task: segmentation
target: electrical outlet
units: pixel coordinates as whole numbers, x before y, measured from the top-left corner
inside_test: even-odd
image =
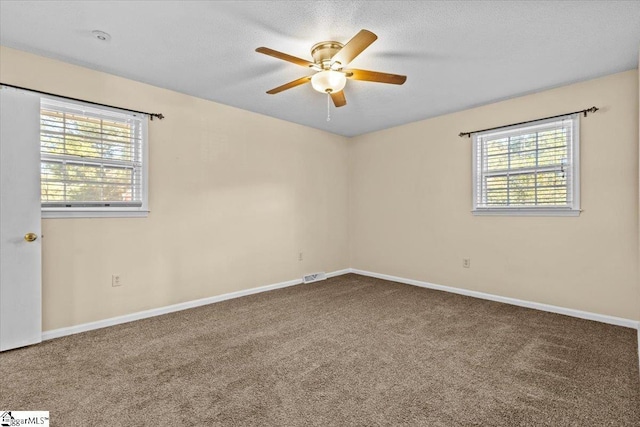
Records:
[[[116,274],[112,275],[112,287],[117,287],[122,286],[121,277],[120,275],[114,275]]]
[[[463,267],[466,268],[470,268],[470,258],[463,258]]]
[[[298,257],[298,261],[303,261],[303,252],[299,252]]]

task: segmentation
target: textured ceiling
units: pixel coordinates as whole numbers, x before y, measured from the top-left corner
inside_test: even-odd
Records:
[[[637,67],[640,38],[640,1],[583,1],[475,2],[271,1],[215,2],[202,1],[0,1],[0,44],[44,55],[207,99],[343,135],[352,136],[549,88]],[[332,110],[332,121],[326,122],[326,97],[305,84],[276,95],[266,95],[267,90],[311,73],[305,68],[256,53],[254,48],[264,46],[310,60],[310,47],[318,41],[333,40],[345,43],[363,27],[376,33],[380,38],[352,62],[352,67],[408,75],[406,84],[399,86],[349,80],[345,90],[348,106]],[[90,37],[92,29],[111,33],[111,42],[102,43]]]

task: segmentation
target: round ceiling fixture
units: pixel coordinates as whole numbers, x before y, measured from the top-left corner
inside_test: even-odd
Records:
[[[332,70],[325,70],[317,73],[312,76],[311,81],[312,87],[317,91],[323,93],[336,93],[342,91],[346,84],[346,76],[344,73]]]
[[[93,37],[100,41],[107,42],[111,40],[111,36],[107,33],[99,30],[95,30],[91,32],[91,33]]]

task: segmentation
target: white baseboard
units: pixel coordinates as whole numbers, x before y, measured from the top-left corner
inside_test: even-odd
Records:
[[[326,277],[329,278],[338,276],[350,273],[352,272],[352,269],[348,268],[346,269],[340,270],[328,273],[326,273]]]
[[[42,341],[47,340],[88,331],[121,324],[192,308],[263,292],[287,287],[297,285],[302,283],[302,278],[288,281],[229,293],[220,295],[176,304],[115,317],[68,327],[45,331],[42,334]],[[349,268],[328,273],[326,277],[334,277],[352,272]]]
[[[470,290],[434,284],[427,282],[404,278],[383,274],[371,272],[352,268],[351,272],[357,274],[406,284],[431,289],[453,293],[488,300],[555,313],[620,326],[631,328],[639,330],[639,353],[640,351],[640,322],[634,320],[605,315],[567,308],[512,298]]]
[[[590,320],[631,328],[638,329],[638,350],[640,358],[640,322],[632,320],[539,303],[458,288],[434,284],[426,282],[351,268],[326,273],[328,278],[351,273],[437,290],[453,293],[540,310]],[[225,294],[176,304],[82,324],[69,327],[46,331],[42,332],[42,340],[47,340],[138,320],[201,306],[254,294],[301,284],[301,278],[283,282],[229,293]]]

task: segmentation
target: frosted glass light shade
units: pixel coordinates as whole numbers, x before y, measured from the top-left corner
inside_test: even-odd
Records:
[[[312,76],[311,81],[312,87],[317,91],[323,93],[328,93],[326,92],[335,93],[340,91],[346,86],[346,77],[344,73],[331,70],[325,70],[317,73]]]

